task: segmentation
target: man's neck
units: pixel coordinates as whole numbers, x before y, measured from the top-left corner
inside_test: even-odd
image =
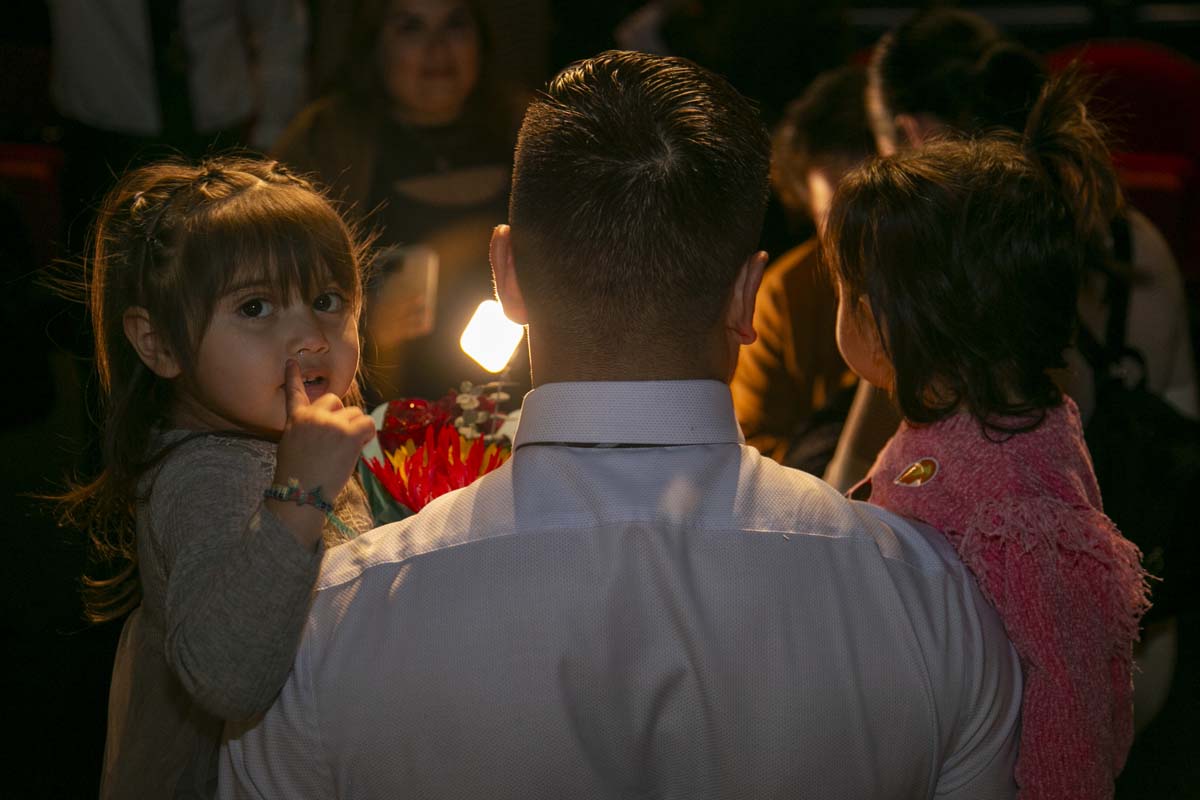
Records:
[[[712,380],[727,382],[726,376],[712,372],[699,372],[695,370],[674,370],[658,368],[634,369],[612,364],[581,364],[575,363],[564,369],[557,369],[552,366],[540,367],[536,364],[532,367],[534,387],[548,383],[571,382],[640,381],[694,380]]]
[[[563,382],[697,380],[713,380],[728,382],[732,370],[723,357],[714,357],[708,349],[698,345],[690,348],[638,348],[634,352],[608,351],[602,352],[582,352],[576,349],[547,346],[530,335],[530,351],[533,385]]]

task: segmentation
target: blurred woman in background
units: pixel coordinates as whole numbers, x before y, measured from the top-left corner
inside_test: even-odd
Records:
[[[297,169],[315,173],[356,216],[377,232],[383,255],[367,298],[363,353],[368,397],[376,400],[408,395],[436,397],[465,379],[482,380],[481,368],[459,351],[458,338],[478,303],[493,296],[486,251],[492,227],[506,220],[512,152],[525,98],[499,85],[489,66],[489,38],[480,4],[472,0],[366,0],[358,9],[337,88],[306,108],[287,129],[274,154]]]

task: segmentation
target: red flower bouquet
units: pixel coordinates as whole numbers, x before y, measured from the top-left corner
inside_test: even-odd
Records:
[[[511,416],[502,412],[499,406],[509,398],[498,382],[477,386],[465,382],[459,392],[452,391],[436,401],[408,398],[390,402],[373,414],[377,421],[379,454],[364,453],[361,473],[376,525],[404,518],[418,511],[438,496],[465,486],[504,463],[511,454],[511,442],[503,423]]]

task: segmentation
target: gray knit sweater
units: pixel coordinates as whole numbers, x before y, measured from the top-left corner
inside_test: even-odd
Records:
[[[124,625],[114,665],[101,798],[211,797],[215,794],[216,756],[223,720],[249,717],[268,708],[287,676],[301,636],[324,549],[339,542],[339,533],[327,524],[324,545],[315,552],[306,552],[261,501],[275,469],[275,444],[258,440],[209,435],[183,442],[141,483],[137,517],[138,557],[144,599]],[[360,533],[372,525],[361,487],[352,481],[335,503],[340,518]],[[164,446],[180,441],[186,433],[175,431],[160,437]]]

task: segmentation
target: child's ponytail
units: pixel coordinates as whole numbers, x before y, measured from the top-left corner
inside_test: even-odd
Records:
[[[1045,69],[1039,57],[1027,48],[1006,39],[1000,39],[987,48],[970,68],[970,75],[958,95],[962,108],[955,123],[962,131],[977,132],[989,132],[997,130],[1021,130],[1026,123],[1028,113],[1046,82]]]
[[[1107,238],[1110,224],[1122,208],[1123,200],[1106,142],[1104,126],[1089,112],[1087,103],[1091,95],[1091,84],[1075,65],[1047,82],[1030,112],[1024,130],[1022,145],[1028,157],[1042,168],[1065,212],[1074,218],[1076,234],[1092,248],[1102,248]],[[1097,264],[1095,257],[1088,257],[1087,264]]]

